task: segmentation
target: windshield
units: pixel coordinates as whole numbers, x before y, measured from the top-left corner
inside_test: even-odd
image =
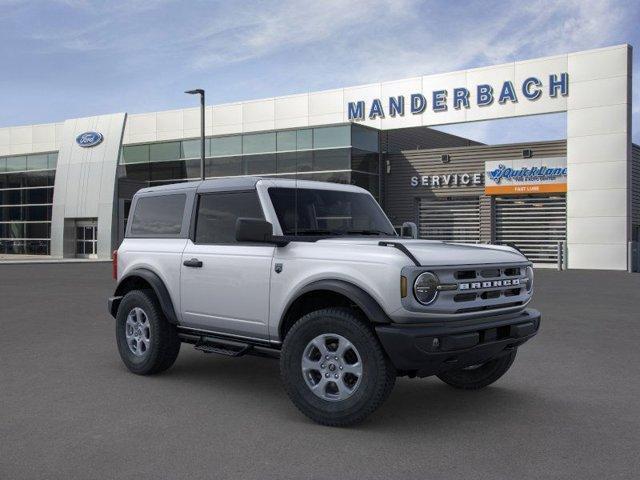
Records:
[[[345,191],[316,189],[270,188],[269,194],[284,235],[290,236],[301,235],[329,236],[334,235],[395,235],[395,231],[380,207],[369,194]]]

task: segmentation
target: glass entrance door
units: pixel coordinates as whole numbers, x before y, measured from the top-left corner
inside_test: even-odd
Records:
[[[76,256],[83,258],[97,258],[97,222],[93,221],[83,221],[81,222],[77,222],[76,227]]]

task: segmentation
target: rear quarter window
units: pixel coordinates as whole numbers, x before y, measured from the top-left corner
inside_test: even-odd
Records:
[[[146,196],[138,199],[134,209],[129,232],[131,236],[142,237],[178,237],[181,232],[186,199],[186,194],[172,194],[170,195]]]

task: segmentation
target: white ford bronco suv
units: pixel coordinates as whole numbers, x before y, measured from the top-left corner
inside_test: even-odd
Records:
[[[282,179],[239,177],[144,188],[134,195],[124,241],[114,255],[115,295],[108,300],[108,310],[116,320],[116,340],[121,358],[129,370],[142,376],[162,372],[175,362],[182,342],[192,344],[200,351],[233,356],[252,354],[280,358],[281,381],[294,404],[307,416],[323,425],[342,426],[361,422],[387,398],[398,376],[422,377],[434,375],[455,388],[476,390],[495,382],[512,366],[518,347],[538,333],[540,312],[527,307],[534,289],[532,264],[518,251],[507,246],[460,244],[415,239],[415,224],[404,225],[413,235],[399,237],[376,201],[366,190],[350,185]]]

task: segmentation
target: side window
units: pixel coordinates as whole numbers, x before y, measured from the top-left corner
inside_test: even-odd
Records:
[[[133,236],[154,237],[176,237],[180,235],[181,230],[186,199],[186,194],[173,194],[167,195],[149,196],[138,198],[131,222],[130,234]]]
[[[200,196],[197,215],[195,238],[195,243],[202,244],[231,244],[236,243],[235,234],[236,221],[238,217],[249,218],[264,218],[261,206],[256,191],[250,192],[235,192],[204,194]]]

